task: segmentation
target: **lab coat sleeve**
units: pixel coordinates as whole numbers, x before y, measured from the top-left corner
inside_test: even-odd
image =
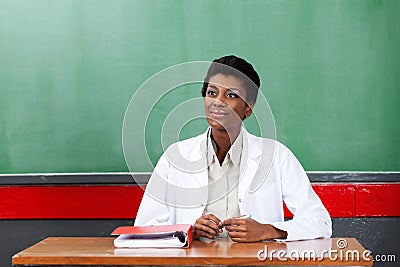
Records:
[[[167,161],[166,157],[164,153],[159,160],[150,178],[148,183],[139,208],[135,221],[134,226],[147,225],[154,225],[173,224],[172,219],[170,212],[170,207],[165,203],[168,179],[169,168],[170,168],[168,160]]]
[[[308,178],[304,170],[299,162],[289,149],[279,143],[281,147],[278,157],[281,171],[281,182],[283,199],[287,207],[294,214],[293,219],[283,222],[270,223],[275,227],[288,233],[286,241],[302,240],[320,238],[327,238],[331,237],[332,231],[332,225],[330,216],[326,209],[317,195],[312,188]]]

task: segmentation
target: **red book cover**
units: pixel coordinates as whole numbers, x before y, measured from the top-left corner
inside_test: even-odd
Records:
[[[119,235],[119,237],[114,240],[114,246],[119,247],[182,247],[186,248],[189,247],[193,239],[192,225],[188,224],[177,224],[173,225],[142,226],[122,226],[115,229],[110,235]]]

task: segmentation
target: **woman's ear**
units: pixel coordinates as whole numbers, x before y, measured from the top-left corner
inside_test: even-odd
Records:
[[[250,117],[250,116],[252,113],[253,107],[254,109],[254,103],[248,103],[250,104],[246,104],[245,117],[246,118]]]

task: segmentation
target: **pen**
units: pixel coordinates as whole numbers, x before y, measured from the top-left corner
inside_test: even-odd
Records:
[[[250,214],[248,215],[244,215],[234,218],[237,219],[248,219],[252,217],[252,215]],[[221,228],[221,229],[225,227],[225,225],[223,224],[220,226],[218,227]]]
[[[239,217],[235,218],[238,219],[247,219],[252,217],[252,215],[250,214],[248,215],[243,215]]]
[[[218,223],[210,219],[209,220],[209,221],[215,224],[220,228],[223,228],[220,226],[218,226]]]

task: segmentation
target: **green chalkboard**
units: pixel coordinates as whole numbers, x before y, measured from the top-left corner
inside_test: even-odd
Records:
[[[336,171],[400,171],[400,118],[400,0],[359,0],[253,1],[196,1],[58,0],[25,1],[21,0],[0,0],[0,173],[108,172],[127,171],[121,144],[122,126],[125,110],[133,94],[142,83],[158,71],[179,63],[198,60],[208,61],[226,54],[236,54],[251,61],[261,76],[263,94],[267,97],[275,117],[278,139],[292,149],[307,170]],[[146,140],[151,159],[156,161],[160,153],[159,139],[155,133],[153,139]],[[202,132],[206,126],[205,122],[198,121],[182,132],[182,138]],[[140,168],[144,155],[137,152],[138,171],[152,171]],[[169,103],[175,105],[173,98]]]

